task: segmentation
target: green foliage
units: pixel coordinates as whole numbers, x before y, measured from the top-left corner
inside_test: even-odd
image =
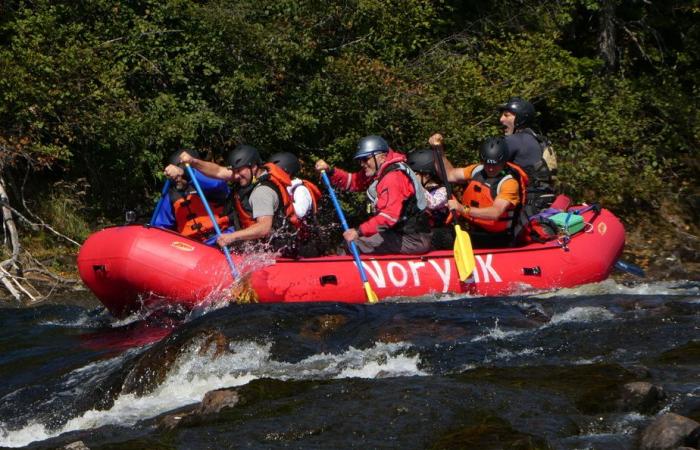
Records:
[[[396,148],[406,151],[427,145],[427,138],[437,130],[446,137],[451,158],[460,165],[474,161],[480,140],[500,132],[494,106],[513,94],[532,99],[540,114],[540,125],[559,153],[562,188],[580,200],[601,200],[608,207],[628,210],[654,205],[659,195],[693,189],[700,133],[698,105],[698,9],[680,1],[650,2],[579,0],[547,1],[365,0],[326,2],[315,0],[161,0],[109,1],[38,0],[6,2],[0,22],[0,143],[10,143],[32,163],[47,165],[69,182],[85,176],[92,187],[86,200],[99,213],[114,217],[139,204],[149,207],[157,193],[165,157],[177,148],[196,147],[217,157],[239,142],[248,142],[268,154],[282,149],[296,152],[309,162],[318,157],[352,169],[351,152],[361,135],[382,133]],[[618,66],[607,67],[598,49],[601,19],[612,10]]]

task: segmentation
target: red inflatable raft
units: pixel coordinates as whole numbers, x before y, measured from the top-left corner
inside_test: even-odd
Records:
[[[517,248],[475,250],[476,267],[470,279],[460,283],[451,251],[437,251],[422,255],[401,255],[363,256],[363,261],[371,286],[381,300],[393,297],[415,297],[438,293],[463,293],[473,295],[507,295],[533,289],[553,289],[600,281],[608,277],[624,246],[624,229],[619,220],[606,209],[596,216],[591,210],[584,214],[584,220],[589,223],[586,230],[573,235],[565,246],[556,241]],[[140,225],[106,228],[90,236],[78,255],[78,268],[83,281],[115,316],[122,316],[136,310],[163,302],[190,308],[205,300],[224,298],[232,281],[224,255],[219,249],[206,246],[166,230]],[[234,258],[242,273],[250,273],[250,283],[257,293],[260,302],[302,302],[321,301],[363,303],[367,299],[352,256],[332,256],[296,260],[253,255]]]

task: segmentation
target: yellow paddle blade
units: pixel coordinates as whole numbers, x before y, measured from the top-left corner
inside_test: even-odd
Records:
[[[364,287],[367,299],[369,303],[374,303],[378,302],[378,298],[376,294],[372,289],[368,281],[364,283]]]
[[[250,284],[249,274],[238,280],[231,288],[231,296],[235,299],[236,303],[242,304],[253,303],[257,303],[258,299],[257,293]]]
[[[469,234],[465,231],[461,229],[460,225],[455,225],[455,232],[456,236],[454,244],[454,257],[460,280],[465,281],[472,273],[475,267],[475,259]]]

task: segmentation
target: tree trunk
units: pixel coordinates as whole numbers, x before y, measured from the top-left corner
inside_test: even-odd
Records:
[[[0,280],[10,293],[19,301],[21,297],[20,292],[13,286],[10,272],[11,268],[19,269],[19,257],[21,248],[19,240],[19,236],[14,221],[11,209],[5,206],[9,204],[9,199],[6,192],[4,179],[2,175],[2,171],[0,171],[0,199],[2,213],[3,227],[6,238],[8,235],[11,248],[11,258],[0,263],[0,276]]]
[[[615,12],[616,0],[602,0],[600,12],[598,45],[600,55],[605,63],[605,72],[609,73],[616,72],[618,65],[615,31]]]

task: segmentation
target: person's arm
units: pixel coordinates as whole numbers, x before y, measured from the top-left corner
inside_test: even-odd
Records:
[[[313,200],[311,194],[306,186],[304,186],[302,180],[296,178],[292,180],[291,192],[293,196],[292,200],[295,213],[297,217],[302,218],[306,216],[313,207]]]
[[[357,192],[364,190],[368,187],[371,181],[365,174],[363,170],[356,173],[350,173],[338,168],[331,168],[330,165],[323,160],[318,160],[315,165],[315,167],[318,172],[325,171],[328,175],[332,185],[340,189],[348,191]]]
[[[272,231],[273,220],[273,216],[262,216],[255,219],[255,223],[249,227],[229,233],[222,234],[217,240],[218,244],[223,247],[237,241],[248,240],[252,240],[266,237],[270,235]]]
[[[233,171],[225,167],[219,165],[215,163],[194,158],[186,152],[182,152],[180,156],[180,161],[184,164],[190,164],[190,166],[196,169],[206,176],[227,181],[233,179]]]
[[[216,195],[220,197],[225,196],[229,194],[229,189],[227,184],[224,180],[206,176],[198,170],[194,170],[194,173],[197,180],[205,195]]]
[[[451,162],[447,158],[444,149],[443,136],[437,132],[429,138],[429,144],[433,147],[437,149],[442,158],[445,169],[446,176],[448,182],[453,183],[466,181],[463,168],[455,168]]]

